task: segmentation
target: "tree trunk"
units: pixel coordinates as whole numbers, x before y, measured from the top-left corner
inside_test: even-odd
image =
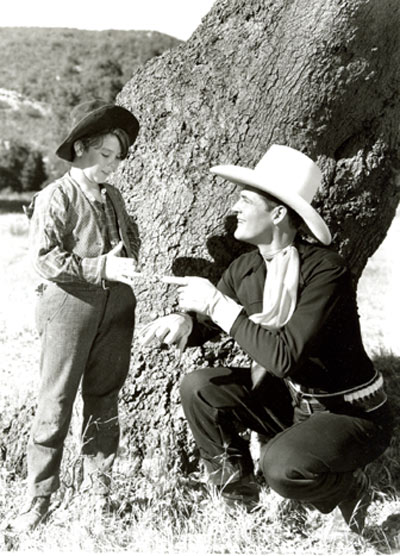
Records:
[[[398,155],[400,22],[398,0],[219,0],[189,41],[151,61],[138,71],[119,96],[119,102],[133,111],[142,124],[140,135],[134,151],[117,176],[130,210],[136,217],[142,240],[141,265],[146,274],[203,275],[215,281],[224,269],[246,247],[233,240],[231,233],[234,221],[229,214],[235,192],[234,185],[210,175],[209,168],[214,164],[231,163],[253,168],[271,143],[285,144],[301,150],[317,161],[323,171],[325,183],[314,205],[325,218],[334,236],[334,245],[347,258],[356,282],[367,260],[383,240],[395,212],[399,197],[396,181],[396,164]],[[179,412],[178,386],[181,373],[202,365],[220,361],[241,361],[246,358],[229,339],[224,343],[188,351],[179,365],[172,351],[141,349],[134,344],[131,378],[123,397],[130,421],[129,441],[142,456],[151,457],[156,447],[164,447],[171,466],[189,463],[191,452],[183,416]],[[174,290],[149,279],[138,284],[138,327],[175,308]]]

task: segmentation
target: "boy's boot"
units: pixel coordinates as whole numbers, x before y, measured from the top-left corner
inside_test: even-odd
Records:
[[[38,496],[31,499],[25,509],[9,524],[8,529],[16,533],[21,533],[30,531],[36,528],[39,523],[43,521],[48,513],[50,502],[50,496]]]

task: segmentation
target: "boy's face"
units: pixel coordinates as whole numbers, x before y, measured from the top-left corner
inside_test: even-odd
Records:
[[[119,141],[117,137],[110,134],[105,135],[101,144],[96,146],[91,145],[79,156],[79,166],[82,170],[86,178],[91,181],[99,184],[105,182],[110,174],[116,170],[118,165],[121,160],[121,149]]]

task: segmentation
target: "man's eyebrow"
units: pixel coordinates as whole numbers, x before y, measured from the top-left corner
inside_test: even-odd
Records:
[[[246,191],[241,191],[239,195],[243,198],[249,201],[251,201],[251,199],[248,195]]]

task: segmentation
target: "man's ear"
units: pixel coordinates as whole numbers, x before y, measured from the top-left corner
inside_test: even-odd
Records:
[[[81,157],[83,154],[84,150],[84,146],[82,141],[80,140],[76,140],[73,144],[74,150],[77,157]]]
[[[280,224],[287,215],[288,214],[287,209],[286,207],[282,205],[278,205],[273,209],[272,218],[274,224],[276,225]]]

